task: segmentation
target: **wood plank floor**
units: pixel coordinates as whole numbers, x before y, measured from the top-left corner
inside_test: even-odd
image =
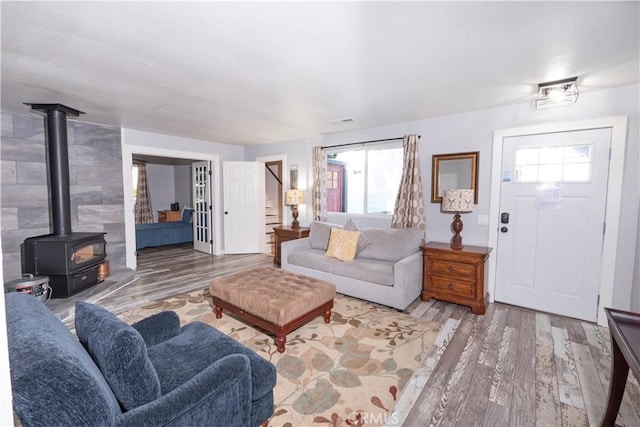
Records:
[[[497,303],[489,305],[488,314],[481,316],[473,315],[468,308],[435,300],[423,302],[418,299],[406,311],[410,315],[440,322],[441,331],[430,353],[418,368],[387,419],[387,425],[416,427],[432,425],[451,426],[577,426],[598,425],[606,404],[611,356],[608,330],[586,322]],[[212,278],[271,263],[271,257],[264,255],[242,255],[210,256],[194,251],[186,245],[146,249],[139,252],[138,268],[132,280],[95,293],[88,300],[117,313],[145,303],[179,293],[205,289]],[[631,373],[617,423],[623,426],[640,426],[640,386]],[[68,311],[73,299],[51,301],[53,311]],[[81,293],[75,300],[84,298]]]

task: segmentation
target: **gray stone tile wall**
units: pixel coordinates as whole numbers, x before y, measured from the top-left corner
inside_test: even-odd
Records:
[[[25,238],[52,233],[45,145],[45,120],[43,115],[32,113],[21,114],[2,112],[1,116],[0,160],[1,173],[0,220],[2,239],[3,269],[5,282],[21,276],[20,245]],[[77,232],[106,232],[107,254],[112,272],[125,267],[124,197],[123,192],[120,132],[118,128],[68,120],[68,130],[72,231]]]

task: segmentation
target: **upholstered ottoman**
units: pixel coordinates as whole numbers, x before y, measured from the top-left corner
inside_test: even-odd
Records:
[[[307,323],[317,316],[323,314],[325,323],[329,323],[336,289],[332,283],[289,272],[273,267],[260,267],[250,270],[218,278],[212,281],[209,288],[213,301],[216,318],[221,318],[223,309],[228,310],[247,322],[276,335],[277,350],[284,353],[287,334]]]

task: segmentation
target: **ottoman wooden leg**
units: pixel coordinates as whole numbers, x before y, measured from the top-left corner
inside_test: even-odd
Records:
[[[215,306],[214,309],[215,313],[215,317],[218,319],[220,319],[222,316],[222,308],[218,306]]]
[[[326,323],[330,323],[331,311],[332,310],[328,309],[324,312],[324,322]]]
[[[277,350],[279,353],[283,353],[285,351],[286,335],[281,335],[283,336],[278,335],[276,338],[277,346]]]

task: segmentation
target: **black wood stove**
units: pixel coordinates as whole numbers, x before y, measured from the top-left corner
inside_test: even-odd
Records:
[[[67,115],[70,114],[76,117],[84,113],[60,104],[28,104],[34,111],[46,112],[46,135],[53,230],[53,234],[27,238],[21,246],[22,272],[42,276],[49,276],[53,298],[61,298],[73,295],[98,283],[98,271],[106,256],[106,248],[105,233],[73,233],[71,227],[70,193],[67,132]]]

